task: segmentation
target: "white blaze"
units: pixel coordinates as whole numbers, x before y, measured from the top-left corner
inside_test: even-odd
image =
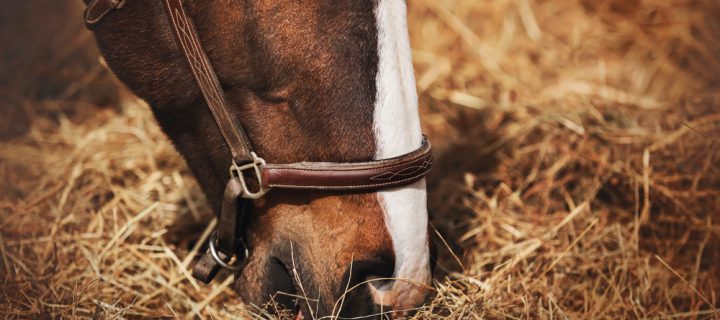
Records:
[[[374,128],[376,140],[376,159],[382,159],[399,156],[419,148],[422,143],[422,134],[419,120],[417,95],[407,25],[407,10],[405,0],[379,0],[376,12],[379,46],[379,68],[377,78],[377,99],[374,112]],[[391,238],[396,257],[395,273],[394,277],[408,280],[397,280],[387,287],[373,290],[376,302],[394,306],[395,308],[412,307],[421,302],[427,292],[421,284],[430,284],[430,275],[427,228],[428,222],[426,191],[426,183],[424,179],[413,184],[392,190],[379,192],[378,197],[385,215],[385,222]]]

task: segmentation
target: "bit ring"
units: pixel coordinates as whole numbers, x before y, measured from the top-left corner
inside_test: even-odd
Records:
[[[217,238],[217,230],[210,237],[209,242],[209,246],[210,252],[214,260],[222,267],[229,270],[234,271],[239,271],[243,269],[245,260],[249,257],[249,251],[245,242],[239,238],[242,248],[243,257],[236,255],[229,256],[229,258],[227,262],[219,256],[221,254],[226,255],[223,253],[218,251],[215,245]],[[233,257],[236,258],[234,262],[230,263]]]

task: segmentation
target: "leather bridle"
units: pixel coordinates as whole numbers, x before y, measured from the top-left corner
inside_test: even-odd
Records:
[[[343,163],[329,162],[304,162],[289,164],[268,164],[254,152],[243,128],[226,103],[221,85],[199,40],[197,32],[191,19],[186,13],[181,0],[162,0],[178,45],[181,47],[196,82],[232,155],[232,162],[229,167],[229,179],[226,185],[217,231],[210,237],[209,248],[194,267],[193,276],[206,283],[210,282],[221,268],[240,271],[249,254],[241,232],[251,200],[259,198],[272,189],[324,190],[335,191],[351,190],[357,192],[373,191],[406,185],[426,177],[431,168],[433,161],[430,142],[424,136],[421,147],[410,153],[394,158],[364,162]],[[85,24],[91,29],[113,10],[122,8],[127,0],[94,0],[87,7],[85,13]]]

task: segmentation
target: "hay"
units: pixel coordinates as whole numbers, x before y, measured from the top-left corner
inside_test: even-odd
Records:
[[[430,180],[430,204],[440,256],[435,281],[436,297],[418,312],[417,318],[720,318],[720,166],[720,120],[718,86],[720,78],[720,6],[714,1],[549,1],[409,0],[411,33],[424,127],[436,146],[437,166]],[[27,97],[23,104],[31,112],[33,125],[27,135],[0,144],[0,249],[0,315],[4,318],[60,317],[129,318],[162,317],[228,318],[265,316],[257,308],[238,306],[228,278],[209,286],[195,284],[186,271],[196,245],[176,235],[178,224],[196,225],[201,233],[209,216],[205,200],[182,160],[158,128],[146,108],[133,99],[125,99],[118,109],[97,111],[80,91],[55,102]],[[72,104],[90,119],[73,120],[63,110],[46,106]],[[101,80],[107,74],[82,78],[90,84]]]

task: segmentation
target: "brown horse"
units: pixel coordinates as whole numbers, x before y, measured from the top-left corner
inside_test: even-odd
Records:
[[[244,128],[255,150],[269,162],[284,163],[307,161],[355,162],[395,157],[417,149],[422,142],[406,19],[406,5],[404,0],[307,0],[303,1],[275,0],[185,0],[185,5],[235,115]],[[253,252],[243,270],[236,275],[236,288],[245,303],[260,305],[273,298],[291,307],[296,303],[306,317],[371,315],[381,310],[407,310],[424,303],[431,278],[425,180],[410,185],[382,191],[364,193],[275,191],[254,202],[246,237]],[[161,1],[126,1],[121,9],[108,14],[94,30],[101,51],[116,76],[136,94],[148,102],[161,126],[187,161],[217,213],[220,209],[231,155],[175,40]],[[306,297],[298,300],[282,297],[279,292]]]

